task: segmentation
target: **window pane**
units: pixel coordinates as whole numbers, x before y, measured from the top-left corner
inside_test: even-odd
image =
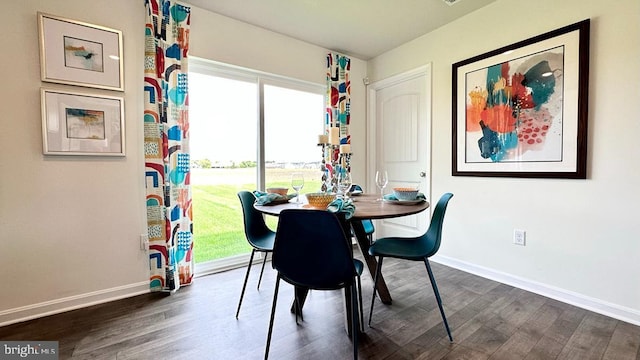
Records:
[[[193,199],[194,252],[196,263],[250,252],[250,247],[244,239],[242,213],[237,195],[240,190],[255,190],[257,177],[256,159],[257,151],[257,84],[191,72],[189,80],[189,117],[190,147],[193,170],[191,176]]]
[[[240,190],[254,191],[263,182],[268,186],[286,186],[293,192],[290,185],[291,174],[295,169],[304,171],[306,183],[302,193],[316,191],[320,188],[320,162],[322,158],[321,149],[316,146],[317,137],[323,130],[324,96],[325,90],[323,85],[312,84],[205,61],[196,60],[192,57],[190,61],[189,96],[189,117],[190,147],[193,170],[190,176],[193,196],[193,219],[196,272],[199,268],[206,271],[236,263],[246,262],[250,248],[245,240],[241,206],[236,194]],[[266,220],[269,227],[275,230],[278,218],[267,216]],[[264,157],[268,163],[256,167],[256,162]],[[259,147],[261,143],[265,144],[265,152],[259,156]],[[263,142],[259,138],[261,128],[265,130]],[[260,98],[265,113],[260,117]],[[265,167],[265,179],[260,178]]]
[[[291,176],[292,172],[304,172],[305,184],[302,193],[314,192],[319,191],[321,179],[320,164],[322,157],[321,148],[317,146],[318,135],[323,132],[323,121],[324,95],[269,85],[264,85],[264,108],[265,116],[264,120],[265,138],[265,183],[267,187],[288,187],[292,194]]]

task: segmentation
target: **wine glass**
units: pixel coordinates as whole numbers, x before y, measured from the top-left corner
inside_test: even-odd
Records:
[[[338,190],[342,195],[343,198],[346,199],[348,198],[348,192],[351,187],[352,181],[351,176],[349,172],[345,170],[342,170],[338,175]]]
[[[292,187],[296,192],[296,203],[299,203],[299,194],[300,190],[304,187],[304,177],[302,173],[293,173],[291,177],[291,183]]]
[[[388,183],[388,176],[387,171],[383,170],[376,171],[376,175],[375,179],[377,187],[380,189],[381,195],[380,199],[377,200],[379,201],[383,201],[384,197],[384,189]]]

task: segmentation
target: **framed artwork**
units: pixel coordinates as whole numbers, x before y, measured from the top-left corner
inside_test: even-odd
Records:
[[[125,156],[124,115],[124,99],[120,97],[107,96],[47,89],[41,89],[43,151],[44,155],[74,155]]]
[[[587,150],[589,39],[590,20],[583,21],[456,63],[452,65],[452,176],[464,176],[551,178],[585,179]]]
[[[123,78],[123,64],[122,35],[121,31],[46,14],[38,13],[38,18],[40,45],[41,76],[42,81],[120,91],[124,91]]]

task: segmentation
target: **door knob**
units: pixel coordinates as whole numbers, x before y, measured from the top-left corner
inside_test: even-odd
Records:
[[[423,178],[427,177],[426,176],[426,172],[420,172],[419,176]]]

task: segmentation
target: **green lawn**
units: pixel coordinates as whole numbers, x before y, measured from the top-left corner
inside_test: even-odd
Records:
[[[196,263],[208,261],[250,252],[251,248],[248,244],[244,236],[241,205],[236,193],[242,190],[252,191],[256,189],[253,183],[256,169],[194,169],[192,190],[193,206],[194,255]],[[267,174],[267,179],[273,180],[267,183],[267,187],[289,187],[291,194],[290,181],[291,173],[301,171],[305,173],[305,185],[301,193],[316,192],[320,187],[319,170],[268,169]],[[277,218],[267,216],[267,223],[270,228],[276,229]]]

